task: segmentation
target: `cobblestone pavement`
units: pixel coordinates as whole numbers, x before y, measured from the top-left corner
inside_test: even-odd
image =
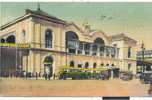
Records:
[[[135,79],[130,81],[124,81],[117,79],[109,80],[103,81],[105,80],[46,80],[48,81],[44,80],[24,79],[1,79],[0,82],[0,95],[3,96],[148,96],[147,92],[148,94],[149,85],[143,84],[140,83],[139,80]]]

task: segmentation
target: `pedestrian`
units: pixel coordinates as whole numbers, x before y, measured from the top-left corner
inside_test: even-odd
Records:
[[[36,81],[38,78],[38,73],[36,71]]]
[[[45,80],[47,80],[47,75],[48,74],[44,73]]]
[[[53,77],[54,80],[56,76],[54,72]]]

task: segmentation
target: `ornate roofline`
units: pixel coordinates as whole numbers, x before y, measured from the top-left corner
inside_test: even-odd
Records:
[[[69,23],[67,23],[66,26],[67,27],[71,25],[72,25],[78,29],[81,33],[84,33],[84,31],[77,25],[73,22]]]
[[[78,29],[81,33],[85,33],[84,30],[83,30],[73,22],[70,23],[68,22],[53,16],[45,12],[40,9],[34,10],[26,9],[25,12],[26,13],[22,16],[17,18],[12,21],[5,24],[0,27],[0,30],[2,30],[21,21],[31,17],[39,18],[45,20],[53,22],[58,24],[62,24],[66,26],[64,27],[69,27],[67,26],[72,25]],[[84,34],[83,35],[91,36],[95,35],[93,34],[98,32],[102,33],[103,33],[103,34],[109,41],[122,40],[128,41],[129,40],[135,43],[137,43],[137,41],[129,37],[122,33],[123,34],[119,34],[111,36],[107,36],[103,31],[99,30],[96,30],[92,31],[88,32],[90,33]]]
[[[137,43],[137,41],[127,36],[123,33],[119,34],[118,34],[110,36],[108,37],[112,40],[110,41],[123,40],[128,41],[128,40],[133,42],[136,43]]]

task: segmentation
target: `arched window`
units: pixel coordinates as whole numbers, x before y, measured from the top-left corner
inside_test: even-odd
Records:
[[[26,35],[26,34],[25,30],[22,30],[22,36],[25,37]]]
[[[44,61],[44,63],[51,63],[52,65],[53,61],[53,58],[51,56],[47,56]]]
[[[101,66],[104,66],[103,62],[102,64],[101,62]]]
[[[5,39],[1,39],[1,43],[5,43]]]
[[[78,35],[74,32],[73,31],[69,31],[67,32],[66,33],[66,40],[70,41],[69,40],[75,41],[73,40],[79,40],[79,39]]]
[[[67,33],[66,31],[66,44],[65,42],[66,46],[66,50],[68,47],[68,52],[74,54],[76,53],[76,48],[79,48],[79,41],[78,43],[79,38],[77,34],[76,33],[72,31],[68,31]]]
[[[101,57],[103,54],[105,43],[103,39],[98,37],[98,39],[97,37],[94,41],[93,50],[93,55],[96,55],[98,48],[100,49],[100,53]]]
[[[87,61],[85,64],[85,68],[88,68],[89,67],[89,63]]]
[[[146,71],[151,71],[151,66],[149,65],[147,66],[146,67]]]
[[[78,64],[78,68],[82,68],[82,64]]]
[[[105,44],[104,40],[101,38],[96,38],[94,41],[94,43],[99,45],[104,46]]]
[[[26,36],[26,31],[24,30],[22,30],[22,37],[24,41]]]
[[[106,66],[109,66],[109,64],[106,64]]]
[[[78,47],[78,44],[77,43],[79,39],[78,35],[74,32],[73,31],[70,31],[66,32],[66,47],[69,48],[74,48]]]
[[[70,67],[74,67],[74,61],[70,61]]]
[[[48,28],[45,32],[45,48],[52,48],[52,31],[49,29]]]
[[[16,39],[15,41],[15,36],[13,35],[11,35],[7,37],[6,42],[9,43],[15,43]]]
[[[132,57],[131,56],[131,47],[129,47],[128,50],[128,58]]]
[[[97,64],[95,63],[93,63],[93,68],[96,68]]]

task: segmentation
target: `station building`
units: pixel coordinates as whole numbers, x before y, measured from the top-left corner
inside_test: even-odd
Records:
[[[42,75],[48,67],[53,74],[58,72],[62,66],[68,66],[76,68],[100,68],[104,67],[111,68],[118,68],[122,71],[132,71],[135,75],[136,71],[136,40],[129,37],[124,34],[119,34],[111,36],[107,36],[107,34],[102,31],[98,30],[92,30],[90,25],[86,24],[81,27],[77,26],[75,23],[66,21],[53,16],[45,12],[40,9],[34,10],[26,9],[24,15],[2,26],[1,27],[0,35],[1,45],[1,69],[6,71],[19,70],[34,73],[38,73]]]

